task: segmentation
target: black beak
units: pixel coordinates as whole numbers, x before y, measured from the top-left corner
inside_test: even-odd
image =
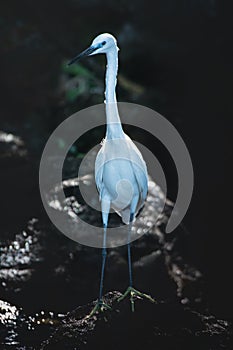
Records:
[[[78,60],[79,60],[84,57],[87,56],[88,56],[96,50],[99,48],[97,47],[91,46],[76,56],[67,64],[68,66],[72,64]]]

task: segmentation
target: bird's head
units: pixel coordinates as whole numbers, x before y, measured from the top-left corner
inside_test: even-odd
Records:
[[[73,58],[68,64],[69,65],[70,65],[76,61],[86,56],[89,56],[99,54],[106,54],[112,50],[117,49],[118,51],[117,43],[116,39],[112,35],[108,33],[104,33],[99,35],[95,38],[90,46],[85,50]]]

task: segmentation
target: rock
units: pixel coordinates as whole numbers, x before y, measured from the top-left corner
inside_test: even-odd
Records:
[[[71,335],[70,346],[84,346],[85,342],[92,347],[96,341],[100,346],[102,335],[109,334],[105,342],[118,338],[115,329],[119,329],[121,336],[121,347],[129,341],[136,346],[144,344],[149,347],[159,342],[157,334],[170,335],[164,340],[168,345],[171,337],[176,337],[179,332],[184,336],[183,324],[187,321],[184,315],[196,320],[202,325],[207,319],[201,320],[191,309],[195,310],[202,302],[201,274],[184,258],[182,249],[184,234],[181,230],[173,234],[165,234],[164,228],[173,204],[166,200],[160,188],[150,180],[149,194],[141,219],[135,229],[140,230],[146,222],[150,230],[140,238],[132,243],[132,260],[135,287],[153,295],[159,303],[155,306],[138,300],[135,314],[131,314],[128,300],[118,305],[115,301],[119,293],[110,293],[105,297],[113,307],[112,313],[106,313],[107,323],[101,315],[87,324],[82,320],[92,306],[87,304],[89,300],[94,300],[98,294],[101,253],[99,249],[84,246],[68,239],[54,228],[44,216],[30,220],[20,229],[8,232],[1,237],[0,249],[1,253],[0,264],[1,296],[22,308],[14,329],[9,330],[16,333],[19,344],[27,350],[38,346],[45,338],[49,339],[43,346],[53,346],[54,340],[58,349],[63,347],[67,340],[63,335],[63,330]],[[80,179],[75,177],[76,162],[70,157],[65,170],[66,177],[63,182],[66,193],[65,203],[59,202],[59,184],[51,191],[49,199],[50,205],[56,199],[57,206],[53,207],[54,210],[70,213],[80,216],[84,219],[89,219],[93,223],[101,225],[101,216],[79,201],[78,187]],[[123,246],[108,250],[104,287],[105,291],[119,290],[124,291],[128,283],[127,248]],[[54,329],[61,321],[57,314],[64,314],[78,305],[83,305],[67,315],[53,337],[49,338]],[[152,220],[165,201],[165,209],[156,224]],[[195,322],[189,326],[193,333],[206,331],[205,326],[193,329]],[[209,320],[211,329],[217,324],[215,328],[221,331],[222,323]],[[137,334],[142,336],[143,341],[136,337],[133,341],[134,327],[143,329]],[[171,316],[180,329],[175,332],[170,323]],[[119,217],[112,215],[111,220],[112,225],[119,223]],[[8,342],[8,326],[7,333],[3,331],[4,345]],[[126,331],[126,320],[130,324],[129,335]],[[176,318],[184,320],[179,324]],[[151,325],[147,319],[153,320]],[[74,332],[76,328],[81,330]],[[83,332],[84,337],[79,336]],[[51,312],[54,316],[50,317]]]
[[[61,324],[47,341],[42,344],[40,350],[63,349],[97,349],[101,348],[106,349],[149,349],[185,349],[189,348],[194,349],[216,349],[225,348],[230,345],[231,328],[228,322],[219,320],[212,316],[202,314],[195,312],[179,303],[160,303],[154,304],[144,299],[137,298],[135,305],[136,310],[133,314],[130,309],[130,303],[128,297],[118,304],[117,300],[122,293],[116,292],[111,292],[105,295],[104,299],[112,308],[113,310],[101,312],[89,318],[86,317],[94,306],[94,302],[76,309],[65,316]]]
[[[18,158],[22,157],[22,158],[26,157],[28,153],[24,142],[21,137],[8,133],[1,131],[0,132],[0,147],[1,161],[3,158],[7,159],[8,157],[12,159],[14,158]]]
[[[62,315],[56,314],[52,312],[46,312],[42,311],[33,315],[25,315],[22,309],[5,301],[0,300],[0,348],[4,350],[9,347],[12,349],[24,349],[31,350],[37,348],[37,343],[40,342],[47,337],[53,332],[60,322],[61,317],[65,317]]]
[[[5,289],[12,289],[21,288],[24,282],[28,281],[32,276],[33,272],[35,268],[35,264],[39,262],[43,259],[41,255],[41,250],[42,248],[39,239],[40,234],[35,228],[36,219],[31,219],[28,223],[27,227],[21,232],[16,234],[12,239],[7,239],[4,243],[4,239],[0,244],[0,280]]]
[[[18,340],[17,339],[18,335],[17,330],[17,322],[20,312],[20,311],[16,306],[12,305],[6,301],[0,300],[0,333],[1,345],[2,343],[2,339],[4,339],[4,344],[7,346],[11,345],[12,346],[19,344]]]
[[[20,137],[13,134],[0,131],[0,164],[1,172],[0,191],[2,199],[0,203],[1,219],[2,230],[1,239],[5,237],[9,238],[10,234],[8,233],[23,227],[30,218],[33,217],[35,212],[37,212],[40,205],[39,200],[39,193],[37,183],[37,170],[34,159],[29,156],[24,140]]]

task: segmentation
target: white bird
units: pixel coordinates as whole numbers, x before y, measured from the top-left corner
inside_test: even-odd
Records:
[[[97,36],[93,41],[91,46],[75,57],[67,64],[69,65],[86,56],[90,56],[98,54],[106,54],[107,61],[106,78],[106,86],[105,97],[107,125],[106,136],[101,148],[97,155],[95,165],[95,179],[101,202],[102,217],[104,232],[103,238],[102,259],[102,264],[99,295],[98,302],[90,315],[109,306],[104,303],[102,297],[104,275],[106,256],[106,240],[109,212],[111,207],[121,216],[124,223],[129,224],[128,243],[129,287],[119,300],[123,300],[129,293],[131,302],[132,311],[134,311],[134,296],[138,296],[145,297],[154,302],[154,300],[148,295],[137,291],[133,286],[130,245],[130,237],[132,222],[145,201],[148,189],[148,177],[146,164],[140,152],[129,136],[124,133],[118,111],[116,95],[116,89],[118,65],[118,49],[116,40],[111,34],[105,33]]]

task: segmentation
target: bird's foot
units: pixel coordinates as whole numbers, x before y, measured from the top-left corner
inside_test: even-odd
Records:
[[[156,300],[154,299],[149,295],[141,292],[130,286],[129,286],[125,292],[121,297],[117,299],[118,302],[122,301],[125,297],[129,295],[130,296],[131,308],[132,312],[136,311],[135,310],[134,301],[135,297],[144,298],[152,302],[152,303],[156,303]]]
[[[85,318],[89,318],[96,314],[96,313],[103,312],[106,310],[111,310],[111,307],[107,304],[102,301],[104,300],[98,300],[98,301],[94,307],[91,311]]]

